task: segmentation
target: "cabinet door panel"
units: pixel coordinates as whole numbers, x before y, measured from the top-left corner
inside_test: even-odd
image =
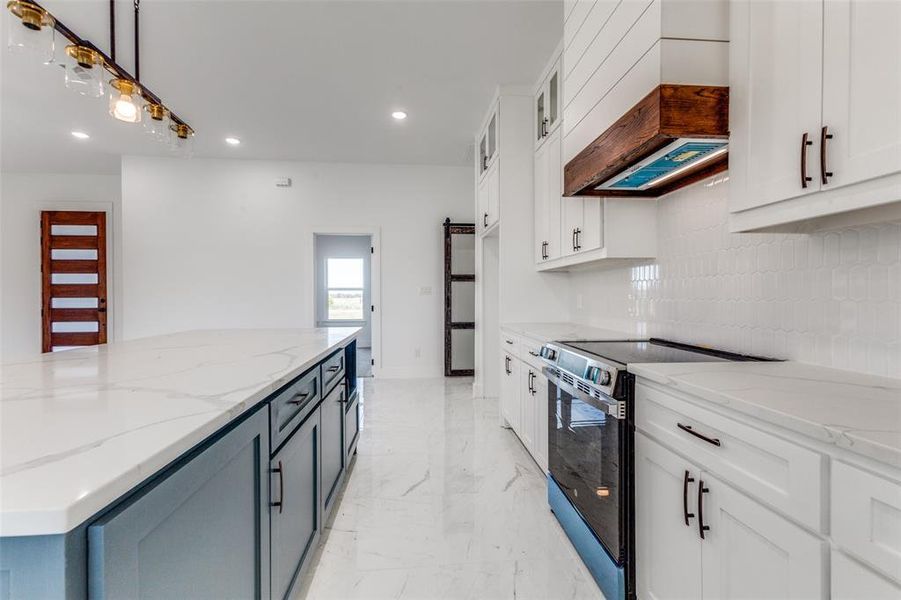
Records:
[[[271,573],[272,599],[284,599],[290,591],[294,581],[315,547],[320,531],[319,495],[320,413],[317,409],[292,436],[271,461],[273,469],[282,468],[281,474],[274,470],[272,481],[271,501],[282,505],[270,507],[272,550],[272,564]]]
[[[216,599],[228,597],[269,598],[269,531],[265,507],[268,497],[268,412],[259,410],[241,424],[159,481],[90,525],[88,529],[88,591],[91,599],[120,598],[162,599],[179,598]]]
[[[602,198],[591,197],[583,199],[583,220],[578,238],[579,246],[579,252],[584,252],[597,249],[603,247],[603,209],[604,203]]]
[[[831,565],[831,579],[832,585],[831,596],[832,600],[896,600],[901,597],[901,586],[894,582],[871,570],[840,552],[833,549]]]
[[[696,494],[700,470],[687,460],[638,433],[636,437],[636,493],[637,589],[639,598],[650,599],[677,598],[700,598],[702,582],[702,556],[701,541],[697,533]],[[686,527],[684,514],[683,493],[687,488],[688,512],[693,515]],[[685,488],[686,470],[693,481]]]
[[[772,599],[820,599],[824,597],[824,565],[826,553],[825,543],[753,500],[705,472],[700,475],[703,486],[710,491],[699,498],[698,513],[709,528],[702,543],[703,555],[703,586],[704,598],[721,600],[754,598],[759,600]]]
[[[502,358],[501,401],[501,406],[502,416],[506,422],[514,431],[518,431],[521,425],[520,390],[520,363],[516,358],[509,354],[503,353]]]
[[[345,425],[344,434],[346,453],[347,458],[345,464],[348,464],[350,456],[355,450],[360,431],[361,413],[360,415],[361,408],[359,392],[352,395],[352,402],[345,413]]]
[[[561,257],[561,199],[563,183],[562,174],[563,170],[562,159],[561,130],[558,129],[550,135],[545,145],[547,156],[547,237],[548,245],[547,250],[548,260]]]
[[[524,446],[531,452],[533,452],[534,444],[536,421],[535,398],[536,394],[534,388],[535,370],[528,365],[523,365],[521,389],[522,391],[520,428],[516,430]]]
[[[346,391],[343,384],[337,387],[324,399],[320,409],[322,433],[321,451],[322,455],[321,468],[323,499],[323,514],[327,515],[335,498],[344,468],[345,452],[344,435],[344,403]]]
[[[483,231],[488,226],[489,184],[487,176],[479,182],[477,193],[477,212],[476,227],[479,232]]]
[[[548,238],[548,145],[543,145],[536,152],[534,158],[534,186],[533,190],[534,202],[534,234],[533,243],[536,263],[544,263]]]
[[[494,165],[486,177],[488,183],[487,198],[487,205],[486,210],[488,214],[487,222],[489,227],[498,221],[499,217],[500,185],[498,165]]]
[[[583,198],[566,197],[561,199],[562,208],[561,213],[562,224],[561,229],[561,256],[568,256],[576,253],[575,245],[575,231],[582,227],[584,202]]]
[[[730,65],[730,209],[735,212],[814,192],[820,189],[817,171],[821,114],[822,52],[822,2],[787,2],[780,0],[733,0],[731,4]],[[801,174],[802,137],[806,132],[812,144],[806,147],[810,180],[806,189],[802,187]]]
[[[853,183],[901,171],[901,2],[888,0],[828,0],[824,7],[823,123],[834,137],[827,141],[827,167],[833,174],[824,185],[825,189]]]

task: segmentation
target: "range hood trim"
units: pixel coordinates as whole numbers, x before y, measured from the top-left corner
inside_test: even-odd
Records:
[[[681,138],[712,140],[728,140],[728,87],[663,84],[653,90],[609,128],[566,164],[564,171],[564,196],[649,197],[657,197],[728,169],[728,151],[712,161],[700,161],[696,168],[691,169],[658,185],[644,189],[595,189]]]

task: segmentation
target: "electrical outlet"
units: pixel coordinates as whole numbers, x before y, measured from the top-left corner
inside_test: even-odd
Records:
[[[432,295],[432,287],[430,286],[424,286],[420,287],[419,292],[421,296],[428,296]]]

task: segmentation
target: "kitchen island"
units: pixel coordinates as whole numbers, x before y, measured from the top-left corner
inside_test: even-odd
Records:
[[[127,596],[280,597],[289,592],[317,542],[322,522],[331,509],[356,440],[359,407],[353,373],[356,327],[296,330],[219,330],[186,332],[50,354],[2,366],[0,414],[0,572],[7,581],[11,598],[109,598]]]

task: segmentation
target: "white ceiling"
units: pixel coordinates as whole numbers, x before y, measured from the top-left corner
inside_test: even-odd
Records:
[[[144,0],[141,5],[141,79],[197,131],[194,156],[289,160],[458,165],[471,164],[472,138],[497,84],[533,84],[563,33],[561,1],[302,1]],[[3,49],[0,115],[3,171],[118,172],[120,154],[166,154],[164,147],[141,134],[140,127],[121,123],[108,116],[106,99],[86,99],[64,88],[62,68],[34,64]],[[45,0],[42,4],[79,34],[108,51],[108,3],[104,0]],[[131,0],[117,2],[118,61],[131,72],[133,65]],[[88,142],[78,142],[69,133],[80,128],[92,136]],[[409,112],[407,121],[395,122],[389,113],[399,109]],[[243,140],[239,147],[227,146],[223,140],[231,134]]]

